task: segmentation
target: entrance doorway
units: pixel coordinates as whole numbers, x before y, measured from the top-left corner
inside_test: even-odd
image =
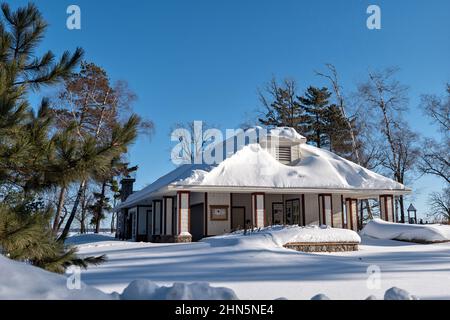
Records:
[[[231,223],[232,231],[241,230],[245,228],[245,207],[232,207],[231,212]]]
[[[303,225],[303,211],[301,205],[300,199],[291,199],[285,201],[286,205],[285,204],[286,210],[286,224],[291,225]]]
[[[192,241],[197,241],[203,238],[204,236],[204,205],[205,204],[201,203],[200,204],[192,205],[190,208],[190,232],[192,236]]]

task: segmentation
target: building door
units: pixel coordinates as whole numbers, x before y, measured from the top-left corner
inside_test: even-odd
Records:
[[[273,203],[272,204],[272,225],[279,225],[284,224],[284,206],[282,202],[275,202]]]
[[[232,231],[244,229],[245,227],[245,207],[232,207],[231,211]]]
[[[299,225],[303,224],[302,221],[302,214],[300,205],[300,201],[301,200],[297,199],[286,200],[286,224],[291,225]]]
[[[192,240],[197,241],[203,238],[204,236],[204,204],[202,203],[200,204],[192,205],[190,208],[190,232],[192,236]]]

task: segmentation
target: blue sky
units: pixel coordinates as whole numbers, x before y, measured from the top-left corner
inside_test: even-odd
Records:
[[[343,86],[349,93],[365,77],[367,70],[393,66],[400,66],[399,80],[410,87],[410,111],[407,116],[411,126],[424,135],[433,136],[435,131],[418,107],[420,93],[444,93],[444,84],[450,81],[450,18],[450,0],[421,1],[401,0],[392,1],[360,0],[335,1],[265,0],[231,0],[105,1],[66,0],[51,1],[37,0],[37,4],[50,26],[42,47],[58,53],[80,46],[86,50],[86,59],[103,66],[114,80],[125,79],[140,98],[134,106],[137,113],[156,122],[156,132],[150,141],[147,136],[140,138],[130,152],[130,161],[140,167],[137,177],[137,188],[144,186],[173,168],[169,160],[172,143],[169,137],[170,129],[175,122],[202,120],[224,129],[238,127],[245,119],[245,115],[259,107],[256,91],[273,76],[295,78],[302,92],[308,85],[321,85],[326,84],[314,75],[314,70],[323,69],[323,63],[333,63],[339,71]],[[420,213],[425,211],[426,193],[441,189],[442,183],[435,178],[426,177],[411,183],[415,190],[414,202]],[[380,5],[382,14],[382,30],[368,30],[366,26],[366,8],[371,4]],[[66,9],[71,3],[81,7],[82,30],[71,30],[66,29]],[[25,4],[29,1],[8,1],[14,7]]]

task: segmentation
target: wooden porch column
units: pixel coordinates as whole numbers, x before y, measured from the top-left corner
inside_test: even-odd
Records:
[[[347,198],[346,200],[346,204],[347,224],[347,228],[356,231],[358,231],[359,227],[358,222],[358,201],[357,199]]]
[[[265,226],[266,217],[265,202],[265,194],[263,193],[253,193],[252,196],[252,214],[255,228],[261,228]]]
[[[393,195],[380,195],[379,198],[380,211],[380,215],[381,219],[386,220],[384,221],[394,222],[394,206]]]
[[[190,191],[177,191],[177,211],[178,209],[177,215],[178,221],[177,223],[178,227],[177,234],[175,238],[175,242],[188,242],[192,241],[192,237],[190,233]]]

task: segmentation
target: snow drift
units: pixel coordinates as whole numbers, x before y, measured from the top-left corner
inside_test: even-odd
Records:
[[[389,222],[379,219],[374,219],[368,223],[360,233],[362,235],[378,239],[407,241],[429,243],[450,241],[450,226],[434,224],[432,225],[414,225],[394,223]]]
[[[81,288],[76,290],[70,290],[67,286],[67,278],[61,275],[49,272],[22,262],[14,261],[7,258],[0,254],[0,299],[6,300],[13,300],[18,299],[23,300],[46,299],[64,299],[73,300],[90,299],[94,300],[101,299],[113,299],[114,296],[106,294],[99,290],[81,283]]]
[[[173,286],[168,287],[162,286],[163,287],[157,286],[154,282],[143,279],[141,280],[136,280],[130,283],[124,290],[121,296],[121,299],[126,300],[239,300],[234,292],[234,291],[228,288],[220,287],[212,287],[207,283],[193,283],[189,284],[183,283],[174,283]]]
[[[312,242],[316,243],[323,242],[353,242],[360,243],[361,239],[355,231],[344,229],[333,228],[326,226],[308,226],[304,227],[294,226],[280,226],[282,225],[262,228],[258,230],[248,231],[245,234],[243,230],[223,235],[203,239],[202,241],[209,243],[214,246],[237,245],[247,247],[262,247],[266,248],[277,247],[283,247],[286,243],[295,242]]]
[[[11,260],[0,254],[0,300],[108,300],[112,299],[135,300],[234,300],[238,299],[233,290],[222,287],[212,287],[207,283],[175,283],[171,286],[164,286],[160,287],[153,282],[148,280],[136,280],[130,283],[125,289],[121,295],[117,293],[107,294],[99,290],[81,283],[81,289],[69,289],[67,285],[67,278],[65,276],[49,272],[22,262]]]

